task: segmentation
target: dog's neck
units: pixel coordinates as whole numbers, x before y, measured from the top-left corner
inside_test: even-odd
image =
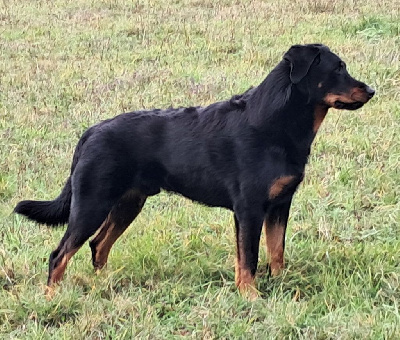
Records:
[[[289,136],[300,149],[309,150],[322,123],[327,113],[328,108],[313,102],[306,103],[307,97],[302,94],[296,94],[296,90],[292,90],[292,97],[288,103],[276,117],[277,121],[281,120],[285,125],[281,124],[282,128],[287,136]]]
[[[256,129],[267,133],[272,131],[275,133],[280,130],[292,139],[300,149],[309,149],[321,124],[327,113],[328,107],[321,105],[310,100],[310,96],[300,91],[297,86],[292,84],[289,77],[290,67],[284,60],[276,66],[260,85],[253,90],[251,105],[246,110],[249,116],[249,123]]]
[[[286,62],[283,59],[268,75],[260,85],[253,90],[251,103],[253,107],[249,107],[249,120],[252,125],[257,126],[263,125],[263,123],[275,118],[288,102],[292,94],[292,86],[289,76],[290,69]]]

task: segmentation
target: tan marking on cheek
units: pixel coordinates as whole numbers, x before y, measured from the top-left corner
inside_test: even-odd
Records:
[[[323,84],[321,81],[318,85],[318,88],[321,88]]]
[[[314,120],[313,129],[314,133],[317,133],[327,113],[328,109],[328,108],[320,106],[317,106],[314,112]]]
[[[288,184],[294,180],[295,176],[285,176],[281,177],[277,178],[279,179],[274,180],[270,188],[269,193],[269,199],[273,199],[277,197]]]
[[[325,103],[326,104],[332,107],[333,107],[336,101],[338,101],[349,104],[354,103],[354,101],[351,97],[351,94],[334,94],[328,93],[323,99]]]
[[[285,227],[283,224],[275,224],[269,227],[268,227],[266,223],[264,225],[266,237],[267,255],[270,261],[271,275],[275,276],[279,275],[284,268],[284,249]]]

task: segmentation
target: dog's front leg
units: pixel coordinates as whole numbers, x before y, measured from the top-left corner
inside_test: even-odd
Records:
[[[235,211],[235,216],[234,214],[236,233],[236,243],[237,249],[235,265],[235,283],[242,295],[251,300],[257,298],[258,292],[255,286],[255,275],[257,268],[260,238],[262,227],[263,215],[261,212],[258,214],[250,214],[246,212]]]
[[[269,208],[264,221],[264,227],[266,239],[267,253],[270,262],[269,265],[271,277],[279,275],[284,268],[284,258],[285,236],[291,202],[291,198],[290,201],[272,206]]]

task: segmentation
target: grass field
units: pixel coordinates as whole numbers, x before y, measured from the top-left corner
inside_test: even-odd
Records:
[[[400,339],[400,137],[400,4],[398,0],[365,1],[315,0],[267,1],[203,0],[143,1],[111,0],[42,0],[6,0],[0,7],[0,338],[9,339],[180,339]],[[221,209],[206,208],[175,195],[163,194],[149,199],[142,213],[113,248],[108,266],[97,276],[92,271],[89,246],[84,246],[70,263],[65,278],[52,301],[47,301],[43,294],[49,255],[61,238],[65,228],[49,229],[12,214],[13,207],[21,199],[52,199],[58,195],[68,174],[74,146],[87,126],[125,111],[146,108],[207,104],[230,97],[260,83],[291,44],[321,42],[329,46],[345,60],[351,74],[375,88],[378,95],[359,111],[331,111],[324,123],[314,144],[305,179],[295,197],[289,224],[286,247],[287,268],[279,278],[269,278],[266,274],[265,252],[261,252],[257,281],[262,297],[251,304],[239,296],[234,286],[234,231],[232,213]]]

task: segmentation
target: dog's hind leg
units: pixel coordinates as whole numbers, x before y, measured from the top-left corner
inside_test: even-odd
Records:
[[[77,196],[72,198],[71,212],[67,229],[57,248],[51,253],[49,261],[49,272],[47,284],[49,287],[61,280],[68,262],[71,258],[89,238],[94,234],[101,224],[106,218],[113,205],[117,200],[107,199],[103,196],[101,200],[97,200],[91,196],[84,199],[81,197]]]
[[[146,200],[147,196],[141,193],[137,190],[134,189],[127,192],[114,206],[106,219],[101,226],[96,236],[90,241],[90,245],[92,253],[92,262],[95,270],[99,270],[106,264],[110,250],[115,241],[119,238],[140,212]]]
[[[70,230],[67,230],[62,239],[58,247],[51,253],[49,261],[49,271],[47,283],[47,286],[50,287],[55,283],[59,282],[62,278],[66,268],[68,262],[71,258],[79,249],[84,242],[76,242],[78,241],[73,235]]]

